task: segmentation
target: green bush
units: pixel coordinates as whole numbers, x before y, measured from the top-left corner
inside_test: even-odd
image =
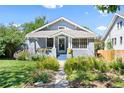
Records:
[[[34,82],[33,83],[37,82],[41,82],[42,80],[43,83],[47,83],[49,79],[49,77],[48,73],[40,70],[36,70],[38,71],[35,71],[32,73],[30,82]]]
[[[104,60],[99,60],[95,59],[93,63],[93,68],[101,72],[106,72],[110,69],[109,68],[108,64],[103,61]]]
[[[96,76],[97,75],[88,71],[73,71],[73,73],[72,74],[68,76],[68,80],[72,80],[70,81],[74,80],[78,80],[80,81],[89,80],[90,81],[95,80]]]
[[[96,80],[102,81],[101,82],[109,80],[108,79],[108,77],[104,74],[100,73],[102,74],[99,73],[96,78]]]
[[[110,68],[120,73],[120,74],[124,74],[124,63],[119,61],[120,62],[111,62],[110,64]]]
[[[22,50],[24,51],[20,51],[15,54],[15,58],[19,60],[29,60],[30,58],[30,53],[26,50]]]
[[[31,59],[34,61],[43,61],[46,57],[41,55],[35,54],[31,56]]]
[[[87,71],[92,69],[92,63],[90,62],[89,61],[86,57],[76,57],[78,58],[73,58],[67,59],[67,60],[64,66],[64,71],[65,69],[66,74],[72,74],[72,72],[76,70],[77,71],[81,71],[79,70],[83,71]]]
[[[44,59],[44,60],[37,63],[38,67],[42,69],[45,69],[57,71],[59,68],[59,63],[56,58],[52,57],[48,57]]]
[[[110,69],[109,68],[108,64],[102,61],[103,60],[98,60],[97,58],[93,57],[76,57],[78,58],[73,58],[67,59],[67,60],[64,66],[64,69],[66,73],[66,74],[70,75],[68,74],[72,74],[73,71],[90,71],[97,70],[101,72],[106,72]]]

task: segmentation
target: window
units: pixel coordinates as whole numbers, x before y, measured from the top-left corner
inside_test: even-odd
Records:
[[[58,26],[58,29],[65,29],[67,27],[63,26]]]
[[[75,48],[79,48],[79,39],[73,39],[72,42],[72,47]]]
[[[87,48],[87,39],[72,39],[72,48]]]
[[[52,48],[53,46],[53,38],[47,38],[47,46],[48,48]]]
[[[123,40],[122,35],[120,38],[120,44],[122,44]]]
[[[87,39],[80,39],[80,48],[87,48]]]
[[[116,45],[116,38],[112,38],[112,44],[115,45]]]
[[[117,28],[120,29],[121,29],[123,25],[122,21],[121,21],[117,23]]]

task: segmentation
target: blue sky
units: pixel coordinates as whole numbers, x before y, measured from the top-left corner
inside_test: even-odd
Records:
[[[5,24],[7,24],[13,22],[16,24],[22,24],[26,22],[34,21],[34,19],[38,16],[46,16],[48,22],[52,21],[53,20],[62,16],[67,18],[78,24],[82,26],[86,26],[88,27],[98,35],[103,35],[104,31],[111,20],[113,14],[104,14],[97,10],[94,6],[75,5],[71,6],[73,5],[55,6],[49,6],[35,5],[32,5],[28,6],[0,6],[0,23]],[[124,9],[121,8],[121,12],[124,12]]]

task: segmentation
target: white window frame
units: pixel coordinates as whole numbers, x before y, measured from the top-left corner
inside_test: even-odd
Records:
[[[66,51],[66,37],[62,36],[59,36],[58,39],[58,53],[65,53]],[[59,39],[60,39],[63,38],[65,42],[64,43],[64,50],[62,51],[60,51],[59,46]]]
[[[58,29],[61,30],[60,27],[63,27],[63,29],[66,29],[66,26],[58,26]]]
[[[73,41],[73,39],[79,39],[79,48],[73,48],[73,42],[72,45],[72,49],[76,50],[80,49],[83,50],[87,50],[88,48],[88,38],[72,38],[72,43]],[[86,39],[87,41],[87,48],[80,48],[80,39]]]
[[[47,45],[48,41],[48,39],[49,39],[51,38],[46,38],[46,42],[47,48],[53,48],[54,44],[54,39],[52,38],[50,39],[53,39],[53,46],[52,47],[48,47],[48,43]]]

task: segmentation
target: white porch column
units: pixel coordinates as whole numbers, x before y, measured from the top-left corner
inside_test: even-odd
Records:
[[[70,38],[70,48],[72,48],[72,38]]]
[[[71,40],[69,36],[68,39],[68,48],[71,48]]]
[[[53,48],[55,48],[55,36],[53,39]]]
[[[70,37],[68,37],[68,48],[72,48],[72,38]]]
[[[46,45],[45,45],[47,49],[47,38],[45,38],[45,41]]]

